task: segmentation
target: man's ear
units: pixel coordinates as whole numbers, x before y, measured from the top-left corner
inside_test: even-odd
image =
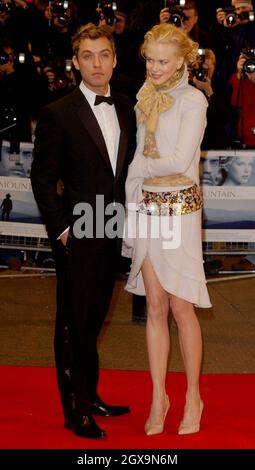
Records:
[[[117,58],[116,54],[115,54],[113,62],[113,68],[115,68],[117,64]]]
[[[80,70],[79,64],[77,58],[75,54],[72,59],[73,64],[76,70]]]

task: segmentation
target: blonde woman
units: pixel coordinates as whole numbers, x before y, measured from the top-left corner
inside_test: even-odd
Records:
[[[247,185],[253,171],[253,156],[252,158],[245,155],[241,155],[234,157],[221,157],[221,165],[223,169],[223,181],[221,184],[225,186],[232,186]]]
[[[146,330],[148,352],[153,388],[151,409],[145,425],[145,431],[147,435],[157,434],[163,431],[164,423],[170,404],[165,384],[169,352],[169,342],[168,316],[170,308],[178,327],[180,347],[185,367],[187,380],[186,402],[183,417],[178,430],[179,435],[199,432],[203,404],[199,389],[199,381],[202,351],[202,341],[200,328],[193,305],[206,308],[211,306],[207,290],[203,267],[201,240],[201,213],[202,201],[199,185],[198,167],[200,155],[200,146],[206,123],[207,100],[201,92],[188,84],[187,66],[195,61],[198,45],[190,40],[184,31],[169,24],[161,24],[153,27],[145,36],[142,52],[146,62],[147,78],[139,93],[136,107],[138,126],[138,145],[134,159],[129,167],[126,189],[129,216],[127,221],[136,221],[133,229],[137,232],[131,236],[126,236],[126,243],[132,250],[132,265],[126,289],[135,294],[146,295],[148,316]],[[166,224],[170,225],[171,235],[166,243]],[[155,226],[161,227],[159,231],[155,230]],[[145,225],[148,231],[144,234]]]

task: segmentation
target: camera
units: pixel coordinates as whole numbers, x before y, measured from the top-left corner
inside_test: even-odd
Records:
[[[116,20],[115,15],[116,9],[117,11],[117,6],[116,2],[110,1],[101,1],[99,2],[98,3],[98,9],[100,9],[103,16],[107,25],[109,26],[113,26]]]
[[[198,49],[198,53],[197,66],[192,69],[192,75],[198,80],[204,82],[206,81],[208,74],[207,70],[203,67],[203,66],[205,59],[205,49],[200,49],[202,48]]]
[[[168,22],[176,26],[177,27],[181,27],[183,22],[187,19],[186,15],[184,14],[183,9],[185,6],[185,0],[164,0],[164,8],[168,8],[169,9],[170,17]]]
[[[8,63],[10,60],[10,56],[6,51],[2,50],[0,50],[0,65],[4,65]]]
[[[72,68],[72,59],[66,59],[63,57],[59,57],[52,55],[50,52],[49,55],[42,58],[38,65],[42,72],[47,67],[54,73],[55,79],[50,81],[50,88],[53,90],[58,90],[65,89],[68,85],[69,81],[66,72],[71,72]]]
[[[228,7],[222,10],[226,13],[226,22],[227,26],[234,26],[239,21],[237,20],[244,21],[254,21],[254,12],[252,11],[243,12],[239,14],[238,15],[234,7]]]
[[[241,50],[242,54],[246,57],[246,61],[244,62],[243,69],[243,73],[255,73],[255,48],[246,48]]]
[[[8,63],[9,62],[15,62],[20,64],[24,64],[26,59],[25,56],[26,55],[22,52],[21,52],[16,55],[11,54],[7,53],[4,49],[0,49],[0,65],[4,65]]]
[[[14,0],[9,0],[3,1],[5,0],[0,0],[0,14],[3,13],[12,14],[14,11],[16,7]]]
[[[49,1],[49,7],[50,7],[53,14],[57,16],[57,20],[60,24],[64,26],[66,25],[70,22],[70,18],[67,13],[67,11],[69,7],[69,1],[67,0],[52,0],[54,1]]]

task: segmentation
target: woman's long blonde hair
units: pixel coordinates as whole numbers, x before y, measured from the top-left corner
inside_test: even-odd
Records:
[[[196,61],[199,44],[191,40],[184,31],[169,23],[154,25],[152,29],[147,32],[144,37],[144,41],[141,47],[141,54],[143,58],[146,58],[146,52],[148,47],[152,42],[156,42],[166,44],[174,44],[177,48],[177,52],[178,56],[183,57],[187,65],[193,65]]]

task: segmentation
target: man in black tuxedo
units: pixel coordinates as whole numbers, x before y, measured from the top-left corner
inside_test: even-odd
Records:
[[[42,111],[37,127],[31,178],[34,195],[46,225],[56,262],[57,284],[57,308],[55,334],[55,355],[58,383],[65,419],[65,426],[79,436],[93,438],[102,438],[106,434],[96,423],[92,415],[111,416],[120,415],[130,411],[127,406],[113,406],[105,404],[97,394],[98,370],[97,338],[109,306],[115,279],[117,259],[121,243],[114,230],[116,225],[118,234],[122,231],[124,208],[116,224],[112,223],[115,208],[124,207],[126,173],[135,149],[135,120],[133,107],[126,96],[112,92],[110,97],[109,81],[116,63],[114,42],[107,28],[89,23],[81,28],[73,38],[73,65],[80,71],[82,79],[80,86],[63,98],[45,107]],[[63,182],[63,193],[59,193],[59,181]],[[109,215],[105,215],[104,210],[107,206]],[[109,230],[102,234],[102,227]]]

